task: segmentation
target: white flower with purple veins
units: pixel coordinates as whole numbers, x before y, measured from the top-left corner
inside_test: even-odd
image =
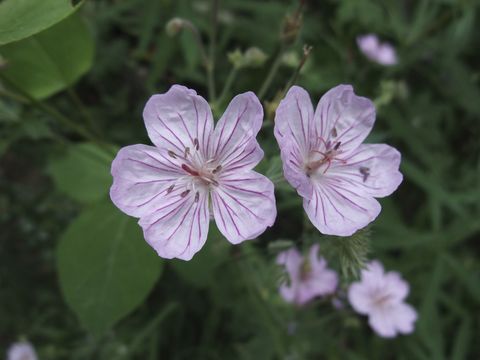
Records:
[[[373,330],[379,335],[383,337],[394,337],[398,334],[411,334],[414,330],[414,324],[417,319],[417,314],[414,308],[404,301],[409,292],[409,286],[407,282],[402,279],[400,274],[396,272],[389,272],[385,273],[383,267],[379,261],[372,261],[365,270],[362,270],[360,282],[351,283],[348,293],[349,301],[356,312],[369,316],[369,323]]]
[[[296,86],[291,88],[277,109],[275,121],[275,135],[280,147],[285,177],[303,198],[303,206],[310,220],[321,233],[332,235],[347,236],[364,227],[376,218],[380,212],[381,206],[375,198],[388,196],[398,187],[402,180],[402,174],[398,171],[401,158],[400,153],[392,147],[384,144],[361,144],[372,129],[375,119],[375,107],[369,99],[355,95],[350,85],[339,85],[326,93],[321,99],[315,112],[308,94],[303,88]]]
[[[32,345],[28,342],[19,342],[11,345],[8,350],[7,355],[7,360],[38,360],[35,350]]]
[[[109,195],[117,207],[127,214],[138,218],[146,240],[161,257],[189,260],[200,250],[206,241],[211,211],[221,233],[233,244],[257,237],[275,222],[276,212],[273,183],[266,177],[252,170],[264,156],[255,138],[262,125],[263,109],[257,97],[250,92],[236,96],[231,102],[215,128],[211,110],[206,100],[192,90],[175,84],[167,93],[153,96],[147,102],[143,115],[148,134],[155,146],[139,145],[128,146],[121,149],[112,163],[112,174],[114,181]]]
[[[373,61],[381,65],[389,66],[397,64],[398,61],[395,49],[390,43],[386,42],[380,42],[376,34],[366,34],[368,35],[357,36],[357,44],[362,53],[368,58]]]
[[[280,287],[280,293],[285,301],[299,305],[304,305],[315,297],[328,295],[334,293],[337,287],[338,279],[336,272],[327,268],[327,264],[326,260],[318,256],[319,247],[318,244],[311,246],[308,257],[304,257],[294,248],[280,253],[277,258],[277,263],[285,266],[289,277],[289,281],[282,283]]]

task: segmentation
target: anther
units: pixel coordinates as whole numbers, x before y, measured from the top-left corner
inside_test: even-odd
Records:
[[[215,174],[221,170],[222,168],[221,164],[220,166],[219,164],[213,171],[212,169],[212,173]]]
[[[370,169],[367,167],[360,167],[359,171],[363,176],[363,182],[365,182],[368,178],[370,175]]]
[[[337,142],[334,147],[335,152],[337,149],[338,151],[339,146],[340,148],[341,142]]]
[[[180,195],[183,199],[185,197],[189,194],[190,190],[187,189],[188,190],[183,191]]]
[[[187,165],[182,163],[181,168],[190,174],[194,176],[200,176],[200,173],[192,169]]]
[[[333,137],[337,137],[337,132],[335,126],[331,131],[331,136]]]
[[[171,185],[167,190],[167,194],[170,194],[173,190],[175,185]]]
[[[193,142],[194,145],[196,150],[198,151],[199,149],[199,142],[197,138],[195,138]]]
[[[196,192],[195,197],[195,202],[198,202],[199,200],[199,192]]]
[[[175,159],[177,158],[176,154],[172,151],[170,150],[169,149],[168,154],[169,156]]]
[[[184,152],[184,156],[186,159],[189,154],[190,156],[190,148],[188,147],[186,147]]]

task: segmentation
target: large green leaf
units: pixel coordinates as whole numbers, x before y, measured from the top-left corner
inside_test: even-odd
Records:
[[[0,2],[0,45],[23,39],[44,30],[65,18],[77,9],[80,5],[73,6],[71,0],[4,0]]]
[[[143,302],[160,276],[162,265],[161,261],[143,239],[140,228],[133,219],[120,213],[109,201],[104,201],[83,212],[68,228],[61,239],[57,251],[57,264],[61,287],[66,301],[78,316],[82,324],[97,337],[102,334]]]
[[[108,153],[94,144],[88,143],[71,145],[63,156],[52,159],[48,166],[48,172],[52,177],[57,188],[62,192],[68,195],[79,202],[87,203],[97,201],[105,197],[112,182],[112,178],[110,174],[110,168],[113,157]]]
[[[94,47],[92,35],[81,18],[77,15],[73,15],[48,29],[31,37],[18,42],[11,43],[0,48],[0,54],[7,62],[7,67],[1,72],[18,87],[35,98],[40,99],[45,98],[71,85],[90,69],[93,59]]]

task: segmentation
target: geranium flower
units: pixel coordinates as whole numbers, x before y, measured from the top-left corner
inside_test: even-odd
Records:
[[[400,274],[396,272],[389,272],[385,273],[383,267],[379,261],[372,261],[365,270],[361,271],[361,281],[352,283],[349,288],[348,295],[349,301],[356,312],[369,316],[369,324],[376,333],[383,337],[394,337],[398,334],[408,334],[414,332],[414,324],[417,318],[417,314],[414,308],[404,301],[409,292],[409,286],[407,282],[402,279]]]
[[[292,87],[280,104],[276,112],[275,125],[275,135],[280,147],[283,164],[284,176],[304,199],[303,206],[311,222],[324,234],[347,236],[364,227],[378,216],[381,206],[375,198],[389,195],[398,187],[402,180],[402,175],[398,170],[401,157],[398,151],[386,144],[361,144],[371,130],[375,120],[375,109],[373,103],[368,99],[354,95],[351,85],[339,85],[326,93],[321,99],[315,113],[307,91],[297,86]]]
[[[263,118],[263,109],[257,97],[250,92],[236,96],[231,102],[214,130],[213,117],[208,103],[193,90],[174,84],[167,93],[153,96],[147,102],[143,114],[148,134],[155,146],[139,145],[128,146],[121,149],[112,163],[112,175],[114,180],[110,193],[111,199],[117,207],[127,214],[138,218],[146,240],[161,257],[188,260],[203,247],[207,237],[211,211],[221,233],[233,244],[257,237],[273,224],[276,214],[273,184],[268,178],[251,170],[263,158],[263,152],[255,138],[261,126]]]
[[[336,272],[327,268],[327,261],[321,257],[318,257],[319,245],[315,244],[310,249],[308,257],[304,257],[294,248],[290,249],[279,254],[277,258],[277,263],[285,266],[289,277],[289,281],[282,283],[279,290],[281,295],[285,301],[296,304],[300,306],[305,304],[316,297],[330,294],[334,292],[338,284],[338,280]]]
[[[19,342],[11,345],[8,350],[7,355],[7,360],[38,360],[35,350],[32,345],[28,342]]]
[[[387,66],[395,65],[398,61],[395,48],[391,44],[387,42],[380,42],[376,34],[369,34],[365,35],[357,36],[357,44],[362,53],[368,58],[373,61],[379,64]]]

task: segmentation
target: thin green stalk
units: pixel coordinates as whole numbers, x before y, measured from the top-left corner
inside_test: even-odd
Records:
[[[210,102],[214,102],[216,98],[215,80],[214,76],[216,61],[216,55],[215,57],[216,49],[217,27],[218,23],[219,0],[212,0],[211,5],[211,26],[210,31],[209,54],[209,63],[207,69],[208,84],[209,98]]]
[[[302,58],[286,86],[285,85],[284,94],[285,94],[291,86],[295,84],[297,80],[299,75],[309,56],[312,49],[312,47],[307,45],[306,44],[303,48],[303,54]]]
[[[95,122],[92,115],[89,110],[88,110],[79,96],[73,87],[69,87],[68,89],[67,87],[67,93],[70,98],[75,105],[79,110],[89,126],[91,131],[95,133],[99,133],[98,127]]]
[[[106,150],[110,153],[112,153],[112,149],[107,144],[103,142],[88,130],[80,125],[76,123],[61,113],[56,109],[45,103],[36,99],[12,82],[1,73],[0,74],[0,79],[10,87],[16,91],[20,96],[28,101],[32,105],[43,111],[48,114],[54,118],[60,123],[83,137],[88,140],[96,144]]]
[[[285,52],[285,48],[286,47],[282,46],[279,51],[277,56],[272,65],[268,74],[258,92],[258,96],[260,100],[264,100],[263,99],[271,85],[271,84],[279,69],[282,61],[283,56]]]
[[[147,337],[155,331],[163,320],[175,310],[178,306],[178,303],[173,302],[166,305],[148,325],[138,334],[135,337],[132,341],[129,348],[129,353],[134,354],[142,345]]]
[[[198,47],[200,51],[200,56],[201,54],[203,64],[207,70],[208,73],[209,64],[209,61],[207,53],[201,37],[200,33],[195,25],[191,22],[187,20],[183,20],[184,27],[192,33],[194,37]]]
[[[240,68],[233,66],[228,76],[224,86],[220,95],[217,101],[218,104],[222,104],[225,99],[225,98],[230,91],[231,88],[236,78]]]

